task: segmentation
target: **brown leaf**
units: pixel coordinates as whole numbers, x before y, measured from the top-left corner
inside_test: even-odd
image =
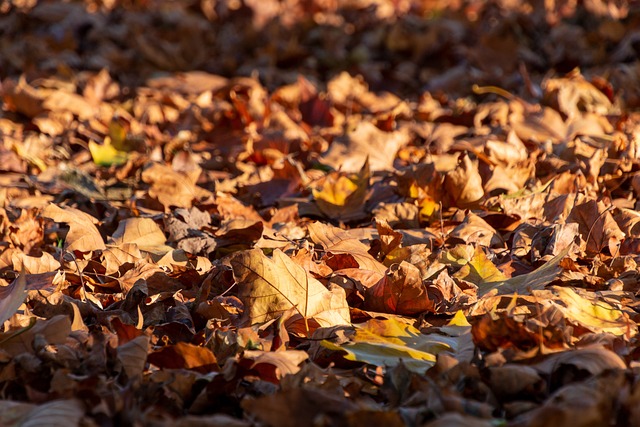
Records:
[[[304,269],[296,264],[286,255],[277,248],[273,253],[273,259],[267,258],[261,250],[256,249],[241,252],[231,259],[234,275],[239,285],[239,295],[245,305],[245,317],[251,324],[260,323],[276,318],[293,308],[305,325],[305,329],[310,333],[314,321],[317,325],[325,327],[350,323],[350,319],[344,292],[341,288],[326,289],[320,282],[308,275]]]
[[[369,310],[402,315],[414,315],[426,312],[435,312],[435,304],[429,297],[427,293],[426,288],[422,281],[419,270],[410,264],[403,262],[399,264],[393,264],[386,273],[384,277],[375,285],[367,290],[365,296],[365,307]]]
[[[183,342],[179,342],[174,345],[165,346],[153,352],[148,355],[148,362],[158,367],[164,369],[190,369],[205,373],[217,370],[218,368],[217,361],[214,354],[207,348]]]
[[[371,270],[380,274],[384,274],[386,270],[385,266],[373,258],[368,252],[369,248],[357,239],[350,236],[349,234],[338,228],[318,222],[308,225],[309,237],[316,243],[322,245],[326,252],[336,255],[343,255],[353,258],[360,268]]]
[[[142,375],[146,363],[149,344],[149,337],[145,335],[141,335],[117,347],[117,356],[119,361],[122,365],[125,372],[130,379]]]
[[[119,223],[117,228],[112,237],[112,244],[118,247],[124,248],[128,244],[135,244],[140,250],[157,254],[163,254],[173,249],[165,244],[166,238],[160,227],[150,218],[142,218],[138,217],[128,219]]]
[[[149,196],[158,200],[168,210],[171,206],[175,207],[190,208],[194,202],[211,197],[213,195],[208,191],[195,185],[195,180],[174,171],[170,167],[158,164],[155,164],[143,171],[142,176],[143,181],[150,184]]]
[[[43,211],[42,216],[50,218],[57,222],[62,222],[68,224],[69,230],[65,240],[65,248],[69,251],[91,252],[97,250],[102,250],[106,248],[102,237],[95,225],[100,222],[90,215],[74,208],[66,207],[63,209],[54,204],[51,204]]]
[[[594,200],[589,200],[581,204],[575,205],[567,218],[567,222],[574,222],[578,223],[581,237],[585,241],[587,253],[592,255],[599,254],[607,246],[611,255],[616,256],[619,250],[620,245],[625,235],[620,229],[610,213],[610,209],[606,208],[603,202]]]
[[[477,207],[484,198],[484,191],[482,183],[482,179],[478,171],[477,162],[472,161],[466,153],[459,156],[457,168],[447,173],[444,182],[445,193],[447,196],[449,205],[461,208],[472,208]]]
[[[13,315],[23,303],[27,295],[26,290],[26,286],[27,282],[25,276],[24,269],[19,277],[10,285],[0,287],[0,326]]]
[[[399,148],[409,143],[409,135],[402,131],[384,132],[371,123],[363,121],[359,123],[355,129],[345,135],[334,140],[326,154],[322,157],[322,162],[338,170],[355,173],[361,169],[361,165],[368,159],[371,171],[374,172],[392,169],[395,156]]]

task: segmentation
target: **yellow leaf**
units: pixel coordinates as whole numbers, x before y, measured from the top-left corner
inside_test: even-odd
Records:
[[[333,172],[329,174],[319,188],[311,190],[319,210],[328,217],[347,221],[358,218],[364,214],[364,205],[369,184],[370,173],[368,160],[366,160],[362,168],[358,174],[351,174],[347,175],[340,172]]]
[[[554,287],[553,289],[563,304],[555,304],[570,321],[583,327],[593,332],[601,332],[610,333],[614,335],[628,335],[629,337],[635,335],[637,331],[637,327],[624,312],[603,301],[595,299],[592,301],[580,295],[570,288],[564,287]]]
[[[357,182],[343,175],[338,175],[338,173],[334,173],[329,175],[319,190],[313,189],[313,195],[317,202],[324,202],[338,206],[344,206],[349,196],[351,196],[358,188]]]
[[[107,137],[102,145],[98,144],[93,141],[88,141],[89,149],[95,164],[102,166],[121,165],[127,162],[128,158],[128,153],[116,149],[110,142],[110,138]]]
[[[409,369],[415,371],[423,371],[434,365],[437,353],[446,352],[454,352],[458,346],[458,338],[434,334],[427,335],[410,325],[393,318],[384,320],[373,319],[361,325],[356,326],[355,334],[350,342],[340,346],[326,340],[321,341],[321,345],[332,350],[340,350],[346,352],[345,359],[362,362],[377,366],[396,366],[401,360]]]
[[[433,218],[438,211],[439,205],[435,200],[428,196],[425,196],[419,203],[420,211],[419,211],[421,219],[426,220]]]
[[[462,268],[455,273],[453,277],[469,281],[477,285],[503,281],[507,279],[504,275],[488,258],[480,246],[476,246],[475,251],[471,245],[458,245],[443,255],[443,262],[460,265],[462,264]]]
[[[468,321],[462,310],[458,310],[452,319],[448,322],[447,326],[455,326],[470,327],[471,325]]]

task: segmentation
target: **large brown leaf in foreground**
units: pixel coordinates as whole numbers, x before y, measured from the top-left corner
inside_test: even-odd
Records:
[[[295,322],[301,328],[293,327],[295,331],[304,332],[311,327],[311,319],[317,325],[324,327],[349,324],[350,320],[349,310],[343,289],[338,287],[329,290],[317,280],[307,275],[306,271],[295,263],[280,250],[275,250],[271,260],[259,248],[241,252],[232,258],[231,263],[235,278],[239,285],[239,295],[245,305],[245,316],[251,324],[266,322],[278,317],[293,309],[296,314],[291,320],[304,320],[302,324]]]

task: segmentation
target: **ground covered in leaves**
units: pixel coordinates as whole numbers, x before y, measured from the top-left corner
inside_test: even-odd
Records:
[[[640,281],[640,9],[615,0],[554,1],[210,0],[175,2],[159,0],[0,1],[0,424],[4,426],[249,426],[551,426],[640,425],[640,343],[638,334]]]

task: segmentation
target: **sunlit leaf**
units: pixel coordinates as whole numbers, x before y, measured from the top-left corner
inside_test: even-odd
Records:
[[[630,337],[634,336],[637,332],[637,326],[631,320],[627,314],[620,310],[615,308],[606,302],[595,298],[592,300],[585,298],[572,289],[567,287],[554,287],[553,290],[558,296],[562,304],[556,305],[570,321],[576,323],[585,328],[593,332],[603,332]]]
[[[273,258],[268,258],[259,248],[241,252],[231,259],[234,275],[240,287],[239,295],[245,304],[245,314],[251,323],[262,323],[280,316],[289,310],[294,309],[305,323],[305,328],[310,329],[310,321],[315,321],[319,327],[350,324],[350,316],[343,289],[334,287],[330,291],[316,279],[308,275],[306,271],[277,248],[273,253]]]
[[[534,271],[529,273],[510,278],[504,281],[490,282],[482,284],[478,289],[478,295],[482,296],[495,289],[500,294],[514,293],[525,294],[532,290],[537,290],[542,289],[552,281],[557,278],[562,271],[562,267],[559,266],[560,262],[573,250],[573,247],[567,247],[556,256]]]
[[[434,364],[438,353],[443,352],[455,352],[456,340],[441,335],[433,334],[429,335],[421,334],[419,330],[407,324],[394,319],[381,320],[373,319],[361,325],[356,325],[355,334],[350,342],[342,345],[337,345],[327,340],[322,341],[322,345],[328,349],[346,351],[345,359],[362,362],[377,366],[388,367],[397,365],[401,361],[410,370],[422,372]]]
[[[103,143],[104,144],[98,144],[93,141],[89,141],[88,146],[95,164],[102,166],[122,165],[128,161],[128,153],[124,151],[120,151],[113,146],[107,137]]]
[[[51,204],[43,211],[42,216],[50,218],[57,222],[65,223],[69,225],[69,231],[66,236],[65,242],[65,246],[68,251],[72,251],[77,250],[83,252],[90,252],[96,250],[101,250],[106,248],[103,238],[95,225],[99,221],[87,213],[68,207],[62,208],[54,204]]]

